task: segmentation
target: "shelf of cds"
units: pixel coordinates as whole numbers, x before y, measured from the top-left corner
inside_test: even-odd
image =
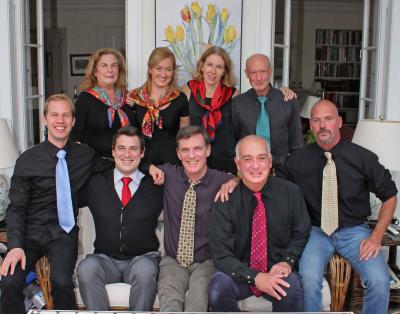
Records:
[[[336,104],[342,117],[346,125],[355,127],[358,118],[359,96],[360,72],[360,55],[362,34],[362,30],[346,30],[324,29],[317,29],[315,37],[315,57],[314,80],[321,83],[325,98],[330,100]]]

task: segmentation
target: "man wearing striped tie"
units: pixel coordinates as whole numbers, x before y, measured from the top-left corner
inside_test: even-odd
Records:
[[[232,102],[232,123],[236,141],[243,137],[251,134],[255,134],[266,139],[270,146],[271,152],[274,157],[272,164],[273,168],[277,168],[286,158],[291,152],[303,146],[303,138],[300,118],[298,104],[296,99],[292,99],[295,95],[290,89],[284,88],[280,90],[275,88],[270,85],[270,81],[272,73],[272,69],[269,58],[262,54],[254,54],[247,59],[245,73],[252,88],[246,92],[235,97]]]
[[[348,260],[355,271],[360,275],[364,288],[363,314],[383,314],[387,312],[389,300],[389,277],[385,260],[381,250],[381,241],[393,216],[397,201],[397,190],[389,171],[380,164],[377,156],[369,150],[340,138],[340,129],[342,125],[342,119],[338,114],[337,107],[331,101],[321,100],[312,107],[310,126],[316,138],[316,142],[294,152],[286,161],[283,167],[278,170],[278,175],[295,183],[302,189],[312,224],[312,228],[309,239],[300,260],[300,274],[303,286],[304,312],[318,312],[322,309],[321,291],[324,269],[333,255],[338,253]],[[374,193],[382,202],[376,227],[371,231],[365,221],[371,213],[369,197],[370,192]]]

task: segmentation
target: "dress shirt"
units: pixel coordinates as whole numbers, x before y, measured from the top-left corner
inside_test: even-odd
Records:
[[[358,145],[342,139],[331,151],[336,167],[338,187],[339,207],[339,227],[349,227],[362,224],[371,213],[369,192],[374,193],[383,202],[396,195],[397,191],[395,184],[391,179],[390,172],[380,164],[376,155],[370,151]],[[282,167],[278,171],[278,176],[285,178],[295,183],[302,189],[310,216],[313,225],[320,227],[321,221],[322,172],[327,160],[324,154],[325,150],[315,143],[313,143],[291,154]]]
[[[182,166],[165,164],[158,167],[165,172],[164,195],[164,244],[167,255],[171,257],[176,258],[178,244],[183,203],[185,194],[190,184]],[[195,221],[194,246],[194,262],[203,262],[211,257],[209,248],[207,231],[211,210],[215,196],[222,184],[233,178],[233,176],[224,172],[208,168],[206,174],[200,179],[200,183],[195,187],[196,195],[197,195]]]
[[[292,100],[285,102],[281,91],[270,86],[267,95],[268,99],[265,106],[269,117],[270,126],[271,148],[271,152],[273,156],[273,166],[276,167],[282,163],[287,157],[289,153],[303,146],[303,137],[298,105],[297,100]],[[246,92],[235,97],[232,101],[232,123],[236,141],[243,137],[256,133],[257,120],[260,112],[260,104],[257,98],[258,96],[253,88]]]
[[[218,202],[214,204],[209,226],[209,237],[211,252],[215,265],[219,270],[228,274],[237,281],[249,284],[254,284],[254,279],[258,272],[250,267],[250,258],[253,214],[257,204],[254,192],[250,190],[241,182],[231,194],[227,202]],[[302,193],[298,186],[282,179],[270,176],[266,184],[260,192],[266,209],[268,270],[278,262],[286,262],[293,267],[297,262],[303,250],[309,235],[311,225]]]
[[[23,248],[26,241],[32,241],[44,245],[49,241],[57,239],[63,231],[58,222],[55,170],[58,159],[56,155],[60,149],[47,140],[24,152],[17,160],[12,178],[9,196],[10,204],[7,210],[7,225],[8,249]],[[72,200],[75,218],[78,212],[78,193],[89,177],[92,171],[111,167],[112,163],[101,158],[97,159],[93,150],[89,146],[68,141],[63,148],[66,152],[66,159],[70,179]]]
[[[140,184],[141,180],[144,176],[144,174],[138,170],[135,170],[132,174],[128,176],[132,179],[128,186],[130,190],[132,196],[134,195]],[[117,168],[114,168],[114,183],[116,191],[120,199],[122,199],[122,193],[123,185],[122,178],[126,176],[121,173]]]

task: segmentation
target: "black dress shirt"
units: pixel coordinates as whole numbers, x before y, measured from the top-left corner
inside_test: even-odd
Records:
[[[298,105],[297,100],[292,100],[285,102],[281,91],[270,86],[269,91],[267,95],[268,99],[265,106],[269,117],[271,142],[271,152],[273,156],[273,166],[277,167],[286,159],[289,153],[303,146],[303,138]],[[246,92],[235,97],[232,101],[232,125],[235,135],[236,142],[243,137],[256,133],[257,120],[260,112],[260,104],[257,99],[257,95],[254,89],[251,89]]]
[[[250,256],[253,214],[257,203],[254,193],[241,183],[230,196],[228,202],[218,202],[214,204],[209,227],[209,237],[211,252],[216,267],[238,281],[253,284],[258,271],[249,268]],[[303,250],[309,235],[311,225],[303,197],[299,187],[282,179],[271,176],[261,191],[262,199],[266,209],[268,270],[277,263],[283,261],[288,263],[293,267],[297,262]]]
[[[371,213],[369,192],[374,193],[383,202],[396,195],[397,191],[395,184],[391,179],[390,172],[380,164],[376,155],[370,151],[360,146],[342,139],[331,151],[336,167],[338,187],[339,207],[339,227],[349,227],[362,224]],[[313,143],[291,154],[282,167],[278,171],[278,175],[295,183],[302,189],[311,219],[313,225],[320,227],[321,221],[322,172],[327,160],[324,154],[325,150],[315,143]]]
[[[12,178],[9,196],[10,200],[6,218],[7,224],[8,249],[19,248],[24,249],[25,241],[31,241],[44,246],[50,241],[58,238],[60,234],[65,232],[59,225],[57,209],[55,170],[58,159],[56,155],[60,149],[47,140],[24,152],[17,160]],[[78,212],[78,193],[90,175],[92,170],[111,167],[112,163],[107,161],[94,158],[95,152],[85,144],[79,144],[68,141],[64,148],[71,186],[71,192],[75,218]],[[77,234],[77,227],[70,232]]]

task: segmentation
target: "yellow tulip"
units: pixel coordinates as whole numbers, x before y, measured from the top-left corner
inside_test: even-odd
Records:
[[[181,41],[183,41],[185,37],[185,33],[184,29],[182,25],[178,25],[177,27],[176,25],[176,40],[180,42]]]
[[[237,32],[234,26],[231,25],[227,27],[224,33],[224,41],[227,45],[228,44],[232,42],[236,39]]]
[[[227,9],[225,8],[223,8],[221,12],[221,17],[222,23],[225,23],[229,17],[229,13]]]
[[[181,11],[181,17],[184,22],[186,22],[190,23],[191,19],[191,16],[189,7],[186,4],[185,6]]]
[[[191,8],[193,13],[199,17],[202,15],[202,8],[197,1],[196,1],[192,3]]]
[[[165,29],[165,34],[167,41],[171,43],[174,42],[175,38],[175,34],[174,29],[171,25],[167,25],[169,26]]]
[[[206,15],[206,19],[209,24],[211,24],[214,18],[216,13],[215,8],[216,7],[212,4],[210,4],[209,3],[208,8]]]

